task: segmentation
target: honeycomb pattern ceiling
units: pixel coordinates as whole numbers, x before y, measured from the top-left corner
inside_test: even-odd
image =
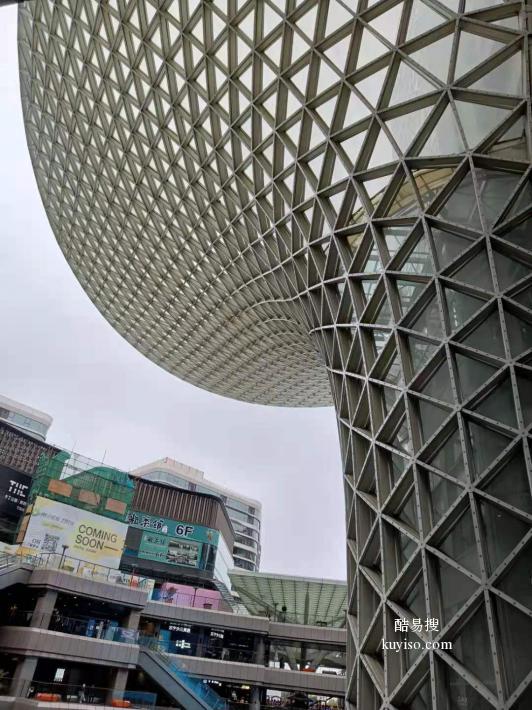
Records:
[[[348,602],[348,707],[366,710],[528,710],[532,705],[532,596],[532,519],[530,434],[532,422],[532,178],[530,156],[530,16],[525,3],[490,0],[287,0],[196,0],[36,0],[21,7],[19,28],[21,88],[28,143],[41,195],[58,242],[83,287],[107,319],[144,354],[182,378],[216,392],[256,402],[287,405],[336,404],[347,509]],[[381,642],[406,638],[415,645],[400,652],[384,650]],[[415,620],[436,618],[438,629],[420,630]],[[407,619],[408,632],[394,632],[395,618]],[[452,643],[452,648],[425,648],[432,641]]]

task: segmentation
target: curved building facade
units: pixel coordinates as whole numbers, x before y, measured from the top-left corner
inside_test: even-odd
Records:
[[[21,89],[28,143],[40,192],[55,235],[74,273],[100,311],[129,342],[169,371],[201,387],[239,399],[278,405],[336,405],[343,460],[347,527],[349,666],[347,697],[351,709],[524,710],[532,704],[531,479],[530,449],[532,353],[532,190],[530,178],[530,9],[525,3],[490,0],[214,0],[59,0],[36,0],[19,9]]]

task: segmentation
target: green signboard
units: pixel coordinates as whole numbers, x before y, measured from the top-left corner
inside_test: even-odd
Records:
[[[219,531],[198,525],[157,516],[148,515],[142,512],[130,511],[127,517],[127,523],[132,527],[144,530],[143,531],[138,551],[139,558],[171,564],[193,567],[199,567],[201,563],[203,544],[217,546],[219,538]]]

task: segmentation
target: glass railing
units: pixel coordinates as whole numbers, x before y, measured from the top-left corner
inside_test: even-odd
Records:
[[[13,608],[4,610],[2,624],[9,626],[29,626],[72,635],[124,643],[136,644],[139,636],[139,631],[120,626],[116,621],[108,619],[69,616],[62,614],[56,609],[51,613],[40,614],[33,612]]]
[[[149,578],[139,576],[123,572],[119,570],[77,559],[66,555],[55,553],[41,553],[34,555],[22,555],[17,553],[12,555],[5,554],[0,557],[0,569],[4,566],[10,566],[16,564],[26,564],[36,568],[55,569],[87,579],[137,588],[149,592],[154,587],[154,580]]]

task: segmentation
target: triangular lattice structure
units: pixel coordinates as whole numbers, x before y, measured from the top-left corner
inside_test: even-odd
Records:
[[[212,0],[34,0],[20,10],[20,69],[28,142],[40,191],[58,242],[88,295],[119,332],[150,358],[190,382],[232,397],[270,404],[309,405],[334,402],[338,416],[347,504],[350,670],[346,691],[350,707],[425,710],[529,708],[532,702],[531,597],[532,532],[531,463],[528,437],[532,420],[532,176],[530,164],[530,12],[524,3],[492,0]],[[382,651],[381,639],[394,640],[396,617],[408,619],[410,650]],[[418,631],[418,617],[438,618],[439,629]]]

